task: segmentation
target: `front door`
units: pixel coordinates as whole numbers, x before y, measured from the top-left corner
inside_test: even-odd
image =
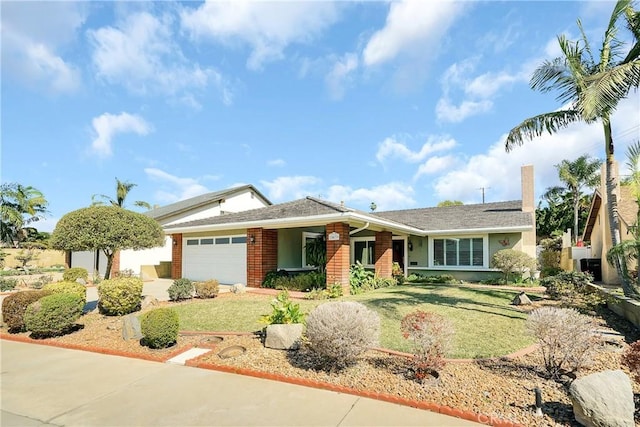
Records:
[[[399,264],[401,271],[405,272],[404,271],[404,240],[393,240],[392,245],[393,258],[393,262]]]

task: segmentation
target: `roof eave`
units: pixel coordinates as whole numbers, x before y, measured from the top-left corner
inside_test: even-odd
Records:
[[[424,230],[423,233],[430,236],[437,235],[447,235],[474,234],[503,233],[518,232],[522,232],[533,231],[533,225],[529,225],[527,226],[519,226],[497,227],[472,228],[464,229],[435,230]]]

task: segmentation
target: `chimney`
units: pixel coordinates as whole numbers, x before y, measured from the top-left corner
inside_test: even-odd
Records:
[[[522,197],[522,212],[535,212],[534,197],[534,180],[533,165],[527,165],[521,167],[521,175]]]

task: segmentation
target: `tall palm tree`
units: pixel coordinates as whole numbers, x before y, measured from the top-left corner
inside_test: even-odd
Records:
[[[41,192],[35,188],[30,186],[26,186],[16,183],[5,183],[0,186],[0,241],[15,246],[26,235],[25,230],[30,223],[43,219],[47,211],[47,207],[48,203]]]
[[[576,242],[579,234],[579,217],[581,205],[583,198],[583,190],[586,188],[596,188],[600,182],[599,170],[601,166],[601,161],[597,159],[590,159],[590,155],[583,155],[573,161],[565,160],[555,166],[558,171],[559,179],[565,185],[548,188],[545,194],[558,194],[567,195],[571,201],[573,208],[573,241]]]
[[[113,206],[123,208],[125,207],[125,201],[131,189],[137,185],[127,181],[120,181],[116,176],[116,199],[112,198],[106,195],[98,195],[96,194],[92,196],[92,205],[101,205],[107,202]],[[133,205],[151,210],[152,206],[148,202],[142,201],[135,201]]]
[[[638,39],[625,56],[622,51],[624,45],[617,37],[617,22],[623,14],[631,27],[635,28],[637,13],[632,7],[631,0],[617,0],[605,32],[598,61],[594,59],[590,45],[580,22],[577,23],[582,37],[577,41],[570,41],[563,34],[557,37],[563,55],[551,61],[546,61],[535,70],[530,81],[531,88],[543,92],[559,91],[557,99],[565,106],[559,110],[538,115],[527,119],[511,130],[505,142],[505,150],[509,151],[529,140],[539,136],[545,131],[551,134],[576,122],[583,121],[590,124],[600,120],[603,125],[606,160],[606,189],[608,204],[608,213],[613,246],[620,244],[619,219],[616,198],[614,194],[617,177],[613,177],[614,149],[610,118],[619,101],[626,97],[630,88],[638,86],[634,71],[627,75],[622,71],[629,68],[628,64],[637,61],[636,47]],[[622,270],[622,259],[615,263],[625,291],[630,291]],[[601,88],[615,86],[611,83],[623,79],[626,83],[619,89],[607,92]],[[636,64],[630,67],[635,70]]]

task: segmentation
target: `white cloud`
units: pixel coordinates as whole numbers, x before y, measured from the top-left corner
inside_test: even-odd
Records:
[[[316,196],[320,193],[316,190],[321,182],[321,179],[311,176],[284,176],[276,178],[272,181],[260,181],[261,185],[267,188],[267,197],[273,201],[281,202],[287,200],[299,199],[308,196]]]
[[[578,123],[553,135],[545,134],[516,148],[508,154],[504,149],[505,135],[488,148],[487,152],[470,157],[461,167],[435,179],[433,187],[437,198],[441,200],[460,200],[466,203],[481,203],[481,187],[486,188],[486,202],[521,199],[520,166],[530,164],[534,165],[536,199],[549,187],[559,184],[555,165],[564,159],[572,160],[586,153],[597,158],[604,158],[604,150],[601,124],[597,123],[590,125]],[[612,117],[613,130],[617,153],[624,153],[625,147],[633,141],[638,133],[637,125],[640,114],[640,94],[634,94],[619,104],[618,110]]]
[[[91,145],[92,151],[101,157],[107,157],[111,156],[113,139],[117,134],[124,133],[135,133],[139,135],[146,135],[153,129],[142,117],[124,112],[117,115],[106,113],[94,118],[92,122],[93,129],[96,135]]]
[[[209,192],[207,188],[199,183],[197,179],[180,177],[168,173],[160,169],[154,168],[145,168],[144,171],[150,179],[160,183],[164,187],[155,192],[155,198],[162,203],[171,203],[197,196]],[[212,177],[206,176],[205,179],[209,179]]]
[[[463,3],[450,1],[431,2],[418,0],[405,0],[391,3],[389,11],[384,28],[376,32],[369,40],[363,52],[363,59],[366,66],[378,65],[390,61],[403,54],[427,56],[432,54],[431,49],[437,46],[441,38],[465,6]]]
[[[278,158],[278,159],[269,160],[267,163],[268,166],[275,167],[282,167],[286,165],[286,162],[282,159]]]
[[[450,154],[446,156],[435,156],[428,159],[427,161],[420,165],[417,171],[414,175],[413,179],[416,180],[424,175],[436,174],[449,168],[456,163],[456,158]]]
[[[371,202],[375,202],[378,211],[408,208],[416,205],[413,188],[404,183],[398,182],[393,182],[368,188],[363,188],[353,189],[349,186],[335,185],[329,186],[327,200],[337,203],[343,201],[348,207],[358,207],[362,210],[368,211]]]
[[[359,63],[357,54],[352,53],[347,53],[337,60],[336,60],[332,68],[325,78],[330,94],[333,99],[341,99],[344,95],[345,87],[351,83],[352,79],[351,75],[358,67]]]
[[[283,58],[285,49],[290,45],[296,43],[306,43],[314,39],[338,19],[337,3],[312,1],[298,2],[268,2],[235,0],[233,1],[207,1],[196,9],[186,8],[181,11],[181,25],[196,39],[208,38],[227,45],[247,45],[252,49],[246,64],[251,69],[261,69],[265,63]]]
[[[458,123],[469,117],[487,112],[491,110],[493,104],[490,100],[474,101],[465,100],[459,105],[453,105],[449,99],[443,96],[438,102],[436,106],[436,115],[439,120],[454,123]]]
[[[71,93],[79,88],[82,80],[79,68],[63,58],[59,51],[73,41],[86,18],[86,6],[80,3],[66,2],[2,2],[1,33],[3,54],[2,69],[10,76],[32,87],[54,93]]]
[[[414,163],[422,161],[430,154],[435,152],[449,150],[456,146],[456,142],[453,138],[431,136],[422,146],[419,151],[413,151],[404,144],[391,137],[385,139],[379,146],[376,155],[376,159],[381,163],[390,158],[398,158],[406,162]]]
[[[133,93],[142,94],[158,94],[174,96],[187,105],[199,107],[196,94],[203,92],[210,83],[220,91],[222,100],[226,104],[232,103],[231,89],[220,73],[212,68],[203,68],[198,64],[192,64],[185,58],[179,45],[173,41],[171,17],[167,15],[156,17],[144,11],[129,16],[115,27],[111,26],[89,31],[89,37],[94,49],[92,59],[99,77],[112,84],[120,84]]]

